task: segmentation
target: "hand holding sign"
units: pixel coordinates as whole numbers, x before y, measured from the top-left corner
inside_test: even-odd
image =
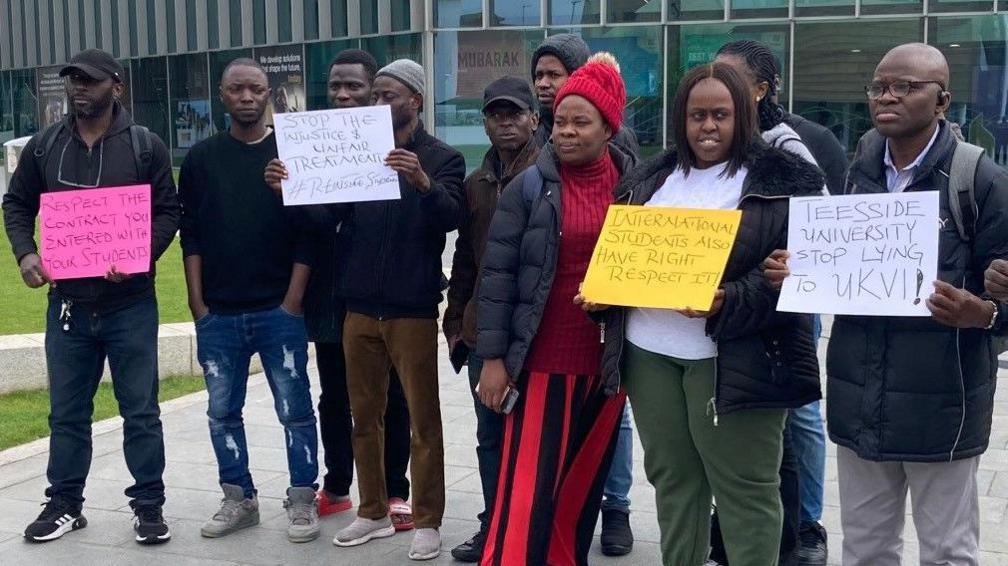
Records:
[[[29,253],[22,257],[19,263],[20,270],[23,280],[28,287],[33,289],[38,288],[47,283],[53,283],[46,272],[41,259],[37,253]]]
[[[926,283],[937,280],[939,222],[937,190],[916,192],[794,198],[790,199],[788,250],[790,254],[785,267],[791,271],[784,280],[777,307],[779,311],[874,316],[931,316],[925,303]],[[770,273],[766,273],[771,283],[782,275],[780,266],[775,263]]]
[[[925,301],[935,320],[943,324],[957,328],[986,328],[992,319],[994,306],[989,302],[982,300],[968,291],[956,287],[941,281],[934,281],[935,292]]]
[[[763,274],[771,286],[775,290],[780,290],[784,281],[790,274],[790,270],[787,264],[790,254],[787,250],[775,250],[762,263]]]
[[[404,176],[408,182],[418,189],[420,192],[425,193],[429,191],[431,187],[429,178],[421,166],[417,155],[404,149],[398,148],[391,151],[385,161],[386,165]]]

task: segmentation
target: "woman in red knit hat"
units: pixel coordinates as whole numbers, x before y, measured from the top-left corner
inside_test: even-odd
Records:
[[[574,304],[609,205],[619,198],[613,193],[618,181],[634,167],[635,159],[609,142],[621,124],[626,95],[618,64],[610,54],[598,53],[572,75],[555,97],[552,142],[544,147],[536,164],[517,177],[504,191],[493,219],[486,247],[478,308],[477,354],[485,360],[479,386],[480,400],[493,410],[507,412],[510,390],[519,395],[506,420],[499,485],[482,562],[483,566],[555,565],[585,565],[599,511],[599,504],[625,401],[616,373],[604,372],[600,362],[606,331]]]

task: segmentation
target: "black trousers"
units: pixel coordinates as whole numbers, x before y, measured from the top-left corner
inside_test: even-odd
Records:
[[[798,463],[791,436],[791,428],[786,425],[784,429],[782,462],[779,474],[781,482],[780,491],[783,508],[783,527],[778,566],[797,566],[800,546],[799,532],[801,520],[801,502]],[[720,527],[715,511],[711,528],[711,558],[723,566],[729,566],[721,535]]]
[[[319,406],[319,426],[326,470],[323,482],[323,490],[335,495],[348,495],[352,481],[354,465],[351,435],[353,426],[346,380],[346,366],[342,343],[315,342],[316,355],[321,387]],[[387,409],[384,415],[386,488],[390,498],[409,499],[410,483],[406,476],[410,454],[410,425],[408,409],[399,378],[393,369],[389,380]]]

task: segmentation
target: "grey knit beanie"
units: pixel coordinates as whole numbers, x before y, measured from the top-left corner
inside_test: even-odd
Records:
[[[424,95],[424,83],[425,76],[423,68],[417,63],[408,59],[398,59],[380,69],[375,76],[376,78],[382,76],[388,76],[394,78],[408,87],[417,94]]]
[[[558,58],[570,74],[586,63],[591,54],[590,46],[579,36],[567,33],[550,36],[533,52],[531,63],[531,74],[535,79],[535,70],[538,60],[544,55],[552,55]]]

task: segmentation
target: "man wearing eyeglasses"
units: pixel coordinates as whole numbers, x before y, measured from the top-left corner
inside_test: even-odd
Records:
[[[23,534],[29,542],[51,541],[88,524],[82,515],[83,491],[92,456],[91,429],[94,396],[107,358],[123,424],[124,459],[136,483],[124,490],[135,515],[136,541],[142,544],[165,543],[171,536],[160,511],[165,500],[162,477],[165,461],[158,398],[157,332],[158,314],[154,284],[154,263],[171,243],[179,224],[179,209],[168,150],[157,136],[136,125],[118,101],[124,91],[122,66],[108,53],[93,48],[75,55],[59,73],[66,81],[69,115],[28,141],[3,201],[5,226],[25,284],[34,289],[49,283],[49,297],[46,321],[46,350],[51,408],[47,500],[44,509]],[[125,276],[112,265],[104,278],[65,279],[53,283],[43,266],[33,234],[42,192],[136,185],[151,186],[151,263],[149,272]]]
[[[835,319],[827,355],[829,436],[837,444],[844,566],[887,566],[900,564],[907,492],[911,493],[921,564],[978,565],[979,517],[976,475],[980,455],[986,450],[990,436],[997,366],[993,337],[1006,333],[1006,304],[984,293],[984,270],[995,259],[1008,257],[1008,175],[983,156],[973,176],[974,222],[966,221],[968,239],[961,235],[952,216],[960,211],[960,202],[950,202],[947,192],[958,142],[941,116],[950,107],[949,67],[940,51],[924,44],[909,44],[896,47],[881,60],[866,91],[875,129],[863,137],[846,181],[845,193],[877,193],[911,191],[940,191],[939,281],[924,283],[934,291],[927,300],[931,318],[839,316]]]

